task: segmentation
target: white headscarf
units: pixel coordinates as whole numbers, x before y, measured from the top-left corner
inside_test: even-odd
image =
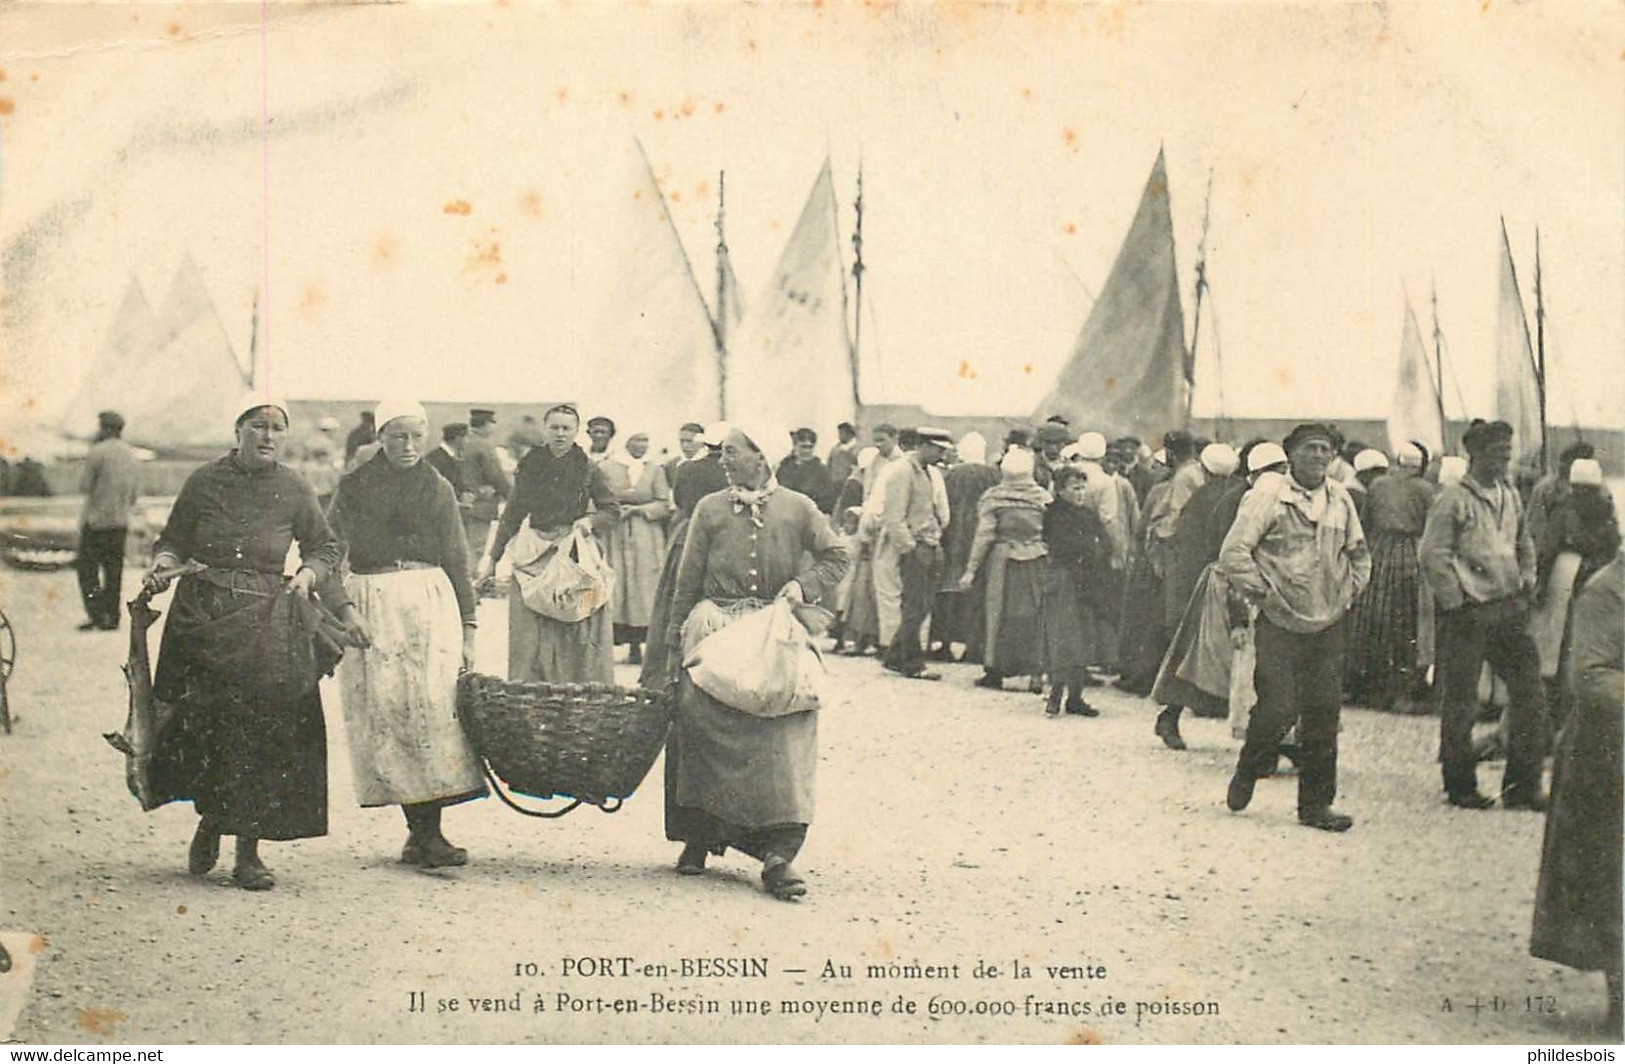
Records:
[[[1574,461],[1570,468],[1569,481],[1571,485],[1601,487],[1603,483],[1602,469],[1599,462],[1594,459],[1582,458]]]
[[[1201,453],[1199,460],[1203,468],[1214,477],[1228,477],[1236,471],[1239,465],[1239,456],[1235,450],[1227,444],[1219,442],[1208,445]]]
[[[965,462],[978,464],[986,462],[987,444],[985,437],[978,432],[973,430],[965,434],[958,442],[956,446],[957,452],[961,460]]]
[[[646,466],[646,459],[633,458],[626,448],[627,443],[640,436],[648,442],[648,433],[638,430],[631,433],[612,448],[613,458],[628,468],[631,486],[636,487],[642,479]]]
[[[1012,447],[1007,450],[1000,463],[1001,470],[1006,477],[1012,477],[1031,476],[1034,470],[1036,459],[1033,451],[1022,447]]]
[[[1098,461],[1104,458],[1107,452],[1107,442],[1103,434],[1096,432],[1086,432],[1078,437],[1076,445],[1082,458],[1089,461]]]
[[[414,399],[403,397],[390,397],[383,400],[375,407],[374,422],[376,430],[381,434],[386,425],[393,420],[404,417],[412,417],[423,421],[427,427],[428,415],[422,403]]]
[[[285,419],[291,423],[291,418],[287,402],[281,397],[261,392],[250,394],[241,398],[234,413],[234,424],[241,421],[244,416],[257,409],[264,407],[270,407],[280,410],[283,414]]]

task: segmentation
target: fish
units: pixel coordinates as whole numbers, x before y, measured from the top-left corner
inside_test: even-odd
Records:
[[[128,659],[122,668],[129,690],[129,705],[126,723],[123,732],[104,733],[103,737],[112,747],[126,756],[126,784],[145,812],[164,804],[164,798],[157,793],[151,778],[151,766],[158,739],[174,716],[174,707],[155,697],[148,645],[148,630],[162,614],[149,605],[153,592],[145,587],[127,606],[131,622]],[[207,566],[193,561],[159,575],[169,578],[199,572]]]

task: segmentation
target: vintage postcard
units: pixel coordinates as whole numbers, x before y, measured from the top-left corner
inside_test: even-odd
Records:
[[[1619,794],[1618,714],[1591,808],[1546,782],[1589,745],[1558,726],[1587,712],[1552,664],[1592,631],[1554,607],[1507,638],[1554,649],[1499,688],[1444,666],[1467,638],[1418,576],[1416,527],[1384,526],[1359,497],[1378,470],[1485,469],[1472,419],[1505,420],[1525,506],[1546,481],[1606,504],[1625,475],[1624,14],[1600,3],[491,2],[487,3],[30,3],[0,7],[0,533],[0,693],[0,1024],[19,1043],[1581,1043],[1619,1040],[1619,836],[1594,821]],[[1348,459],[1304,513],[1361,513],[1370,545],[1347,538],[1302,626],[1282,629],[1262,588],[1225,630],[1216,536],[1194,566],[1171,546],[1186,493],[1151,486],[1170,469],[1241,485],[1257,439]],[[806,687],[760,713],[700,686],[704,632],[784,596],[818,601],[839,627],[812,636],[786,608]],[[578,693],[568,736],[493,679],[469,741],[449,707],[463,661],[479,676],[652,689],[682,738],[628,697]],[[330,676],[291,649],[281,567],[297,541],[295,590],[345,572],[349,612],[318,585],[345,659]],[[561,811],[515,775],[610,754],[623,779],[573,785],[586,803],[555,819],[522,816],[485,791],[487,763],[524,808]],[[163,742],[134,725],[161,702],[194,730],[170,769],[194,774],[142,807],[124,770]],[[540,558],[564,557],[599,599],[564,620],[529,591]],[[1619,549],[1554,545],[1538,576],[1569,595]],[[1211,652],[1236,689],[1152,687],[1186,655]],[[155,558],[201,568],[131,610]],[[1552,900],[1578,881],[1615,894],[1611,918]],[[1298,732],[1244,741],[1253,702]],[[736,653],[724,663],[749,676],[777,657]],[[136,493],[102,510],[110,468]],[[1538,946],[1559,920],[1586,948]],[[1350,600],[1374,579],[1390,614]]]

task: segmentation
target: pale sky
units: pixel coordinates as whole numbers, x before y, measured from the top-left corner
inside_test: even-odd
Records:
[[[1187,324],[1208,173],[1213,185],[1197,413],[1217,407],[1214,325],[1223,355],[1224,411],[1236,416],[1383,416],[1390,402],[1407,288],[1426,334],[1434,283],[1449,356],[1471,413],[1488,412],[1501,215],[1505,215],[1532,315],[1534,228],[1540,226],[1548,312],[1553,421],[1625,424],[1625,16],[1618,4],[1406,4],[866,5],[836,1],[788,9],[729,5],[515,3],[282,8],[257,5],[5,8],[0,19],[0,203],[6,400],[59,408],[99,350],[130,275],[139,276],[156,308],[182,255],[195,258],[240,353],[246,352],[255,291],[265,292],[263,335],[275,388],[294,396],[363,398],[406,387],[427,398],[532,400],[574,394],[573,375],[616,371],[583,344],[613,293],[616,266],[606,228],[628,138],[643,139],[702,288],[713,286],[717,171],[727,170],[729,244],[750,311],[827,152],[848,231],[859,157],[866,177],[863,397],[949,412],[1026,413],[1051,386],[1111,265],[1159,146],[1166,149]]]

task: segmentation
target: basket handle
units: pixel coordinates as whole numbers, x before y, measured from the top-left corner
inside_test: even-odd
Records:
[[[554,811],[524,808],[507,792],[482,756],[480,763],[485,778],[499,799],[512,810],[528,817],[547,819],[555,819],[562,818],[582,805],[587,801],[581,798],[573,798],[570,803],[561,809]],[[624,802],[617,798],[610,798],[598,806],[604,813],[613,813],[619,811]]]

